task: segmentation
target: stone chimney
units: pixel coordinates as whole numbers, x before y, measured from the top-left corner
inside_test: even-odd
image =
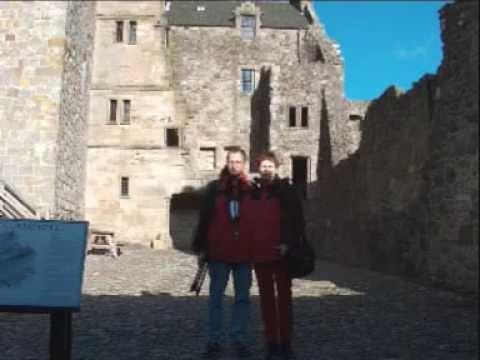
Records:
[[[309,23],[311,24],[316,20],[317,20],[313,4],[314,3],[310,0],[290,0],[291,5],[292,5],[300,12],[305,15]]]

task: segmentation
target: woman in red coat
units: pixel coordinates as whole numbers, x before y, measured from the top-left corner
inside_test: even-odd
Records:
[[[305,227],[301,203],[294,189],[287,179],[281,179],[277,176],[278,160],[272,152],[267,152],[258,158],[260,178],[254,180],[251,194],[245,199],[244,208],[244,223],[248,230],[251,256],[259,288],[260,298],[267,348],[267,354],[266,359],[274,359],[277,355],[282,359],[294,359],[291,345],[293,325],[291,278],[288,273],[286,263],[283,257],[287,249],[300,239]]]

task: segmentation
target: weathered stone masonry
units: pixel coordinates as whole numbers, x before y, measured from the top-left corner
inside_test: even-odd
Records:
[[[319,132],[320,105],[323,89],[331,108],[334,121],[343,122],[347,102],[343,97],[343,63],[336,45],[329,40],[315,17],[307,18],[306,13],[312,7],[308,1],[301,2],[302,13],[287,1],[244,2],[240,1],[206,2],[171,2],[168,10],[163,2],[139,2],[134,6],[128,2],[99,3],[97,7],[97,29],[90,115],[87,197],[87,216],[95,227],[114,229],[120,241],[137,242],[158,247],[171,246],[169,228],[170,201],[173,195],[201,188],[206,182],[215,178],[223,165],[228,146],[241,145],[252,157],[269,147],[278,151],[284,156],[283,175],[292,176],[292,157],[302,157],[307,163],[304,172],[305,181],[315,181]],[[116,99],[120,108],[124,100],[131,100],[131,117],[128,124],[109,122],[109,103]],[[138,22],[136,45],[115,39],[116,24],[121,21],[126,28],[132,20]],[[242,15],[254,16],[256,20],[255,35],[252,39],[242,39],[239,23]],[[253,93],[242,92],[242,72],[245,68],[255,72]],[[127,178],[131,187],[129,197],[118,196],[122,178]],[[169,146],[166,142],[169,128],[178,132],[178,146]],[[289,126],[289,107],[295,107],[297,126]],[[302,108],[308,108],[308,125],[301,127]]]
[[[436,75],[425,75],[405,94],[392,87],[372,102],[355,102],[343,98],[343,60],[336,44],[329,39],[313,12],[311,1],[193,1],[23,2],[0,2],[0,180],[42,217],[85,218],[101,230],[114,230],[117,240],[159,247],[172,247],[169,227],[172,196],[201,188],[208,181],[216,177],[223,164],[227,146],[241,145],[252,157],[269,147],[283,155],[282,175],[292,177],[297,184],[306,183],[308,230],[322,257],[385,272],[415,276],[452,287],[471,290],[477,286],[478,272],[478,2],[459,1],[445,6],[441,12],[444,59]],[[252,39],[242,37],[242,17],[248,17],[255,25]],[[242,74],[244,70],[254,71],[252,92],[243,92]],[[307,114],[308,123],[302,125],[302,114]]]
[[[85,151],[88,101],[89,70],[91,66],[92,41],[94,32],[93,10],[95,2],[19,2],[13,1],[0,3],[0,176],[42,216],[49,216],[82,218],[84,214]]]
[[[392,273],[423,277],[427,280],[465,290],[475,290],[478,285],[478,2],[457,2],[446,6],[441,10],[442,37],[444,44],[444,59],[436,75],[426,75],[404,94],[391,87],[369,106],[365,118],[361,123],[361,139],[358,150],[340,162],[334,161],[321,169],[317,186],[319,198],[308,204],[319,213],[311,218],[312,234],[318,245],[319,252],[322,256],[355,265]],[[323,148],[335,148],[334,144],[326,143]]]

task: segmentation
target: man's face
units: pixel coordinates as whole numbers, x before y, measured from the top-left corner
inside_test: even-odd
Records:
[[[244,172],[245,166],[245,161],[241,153],[230,153],[227,157],[227,166],[228,170],[231,175],[239,175]]]
[[[276,174],[277,169],[274,162],[266,159],[261,162],[259,168],[260,175],[262,179],[268,180],[272,180]]]

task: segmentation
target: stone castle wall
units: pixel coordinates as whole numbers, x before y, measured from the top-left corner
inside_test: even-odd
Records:
[[[79,61],[87,63],[91,42],[83,33],[87,28],[87,33],[93,34],[93,23],[88,13],[95,3],[42,2],[21,2],[11,1],[0,5],[0,146],[0,176],[9,184],[42,216],[52,216],[59,210],[58,216],[82,217],[84,185],[84,160],[81,155],[85,141],[86,110],[80,102],[88,95],[88,87],[78,88],[77,79],[82,76],[88,85],[88,67],[79,65]],[[84,125],[72,125],[74,117],[79,119]],[[76,53],[66,53],[67,49],[75,49]],[[76,166],[80,171],[66,171]],[[68,214],[62,210],[69,208]],[[69,150],[71,145],[76,150]],[[66,195],[66,190],[72,194]]]
[[[437,282],[463,286],[467,285],[471,288],[478,288],[478,191],[479,181],[478,177],[479,87],[478,58],[479,53],[478,40],[479,33],[478,18],[479,3],[465,1],[448,5],[441,10],[441,17],[444,58],[437,75],[437,86],[435,91],[434,116],[431,138],[431,147],[429,167],[429,185],[428,202],[429,208],[428,237],[428,270]]]
[[[317,190],[319,199],[309,205],[321,215],[311,217],[312,235],[316,240],[321,256],[376,270],[422,278],[444,285],[465,290],[475,290],[478,280],[478,100],[478,19],[478,3],[459,2],[447,6],[442,10],[443,35],[445,55],[437,76],[426,75],[404,94],[392,87],[369,105],[365,118],[360,124],[361,136],[358,151],[336,164],[332,162],[321,168]],[[327,138],[321,148],[334,150],[335,144]]]
[[[310,179],[314,182],[320,124],[320,109],[322,89],[326,89],[331,102],[335,120],[339,120],[343,113],[343,65],[337,50],[325,38],[316,41],[322,45],[322,49],[329,57],[329,62],[314,60],[308,57],[308,48],[312,30],[288,30],[260,28],[253,42],[242,40],[238,28],[171,27],[170,35],[170,60],[173,73],[173,86],[180,102],[177,108],[179,116],[183,116],[185,147],[190,150],[192,176],[209,179],[218,174],[218,170],[224,165],[225,148],[234,145],[241,145],[252,157],[269,147],[282,154],[284,162],[282,169],[283,175],[290,176],[291,172],[290,156],[305,156],[310,158],[311,166]],[[241,69],[255,69],[256,91],[252,94],[244,94],[241,90]],[[308,127],[289,127],[289,110],[290,106],[297,107],[297,122],[300,123],[300,107],[308,107],[309,117]],[[201,153],[202,148],[214,149],[217,161],[214,168],[198,159],[204,159]]]
[[[85,207],[87,138],[91,75],[93,64],[93,48],[95,33],[95,2],[78,2],[74,1],[69,3],[66,16],[66,28],[64,54],[63,60],[64,68],[62,79],[62,87],[60,97],[61,101],[59,111],[56,156],[55,201],[54,212],[56,216],[62,216],[68,218],[81,219],[85,218]]]
[[[94,229],[114,231],[117,241],[169,247],[169,199],[173,187],[179,191],[185,178],[183,148],[167,148],[165,141],[167,127],[176,127],[175,97],[169,86],[169,73],[165,56],[164,39],[164,28],[160,26],[164,12],[163,2],[144,1],[140,2],[110,1],[98,3],[94,18],[96,22],[96,34],[94,50],[94,64],[91,91],[87,168],[86,215]],[[116,21],[124,21],[123,42],[116,41]],[[112,123],[110,119],[110,100],[117,100],[117,119]],[[121,193],[121,177],[129,178],[129,195],[124,197]],[[128,123],[123,122],[123,101],[130,101],[130,114]],[[129,26],[132,21],[136,22],[136,43],[130,43]]]

